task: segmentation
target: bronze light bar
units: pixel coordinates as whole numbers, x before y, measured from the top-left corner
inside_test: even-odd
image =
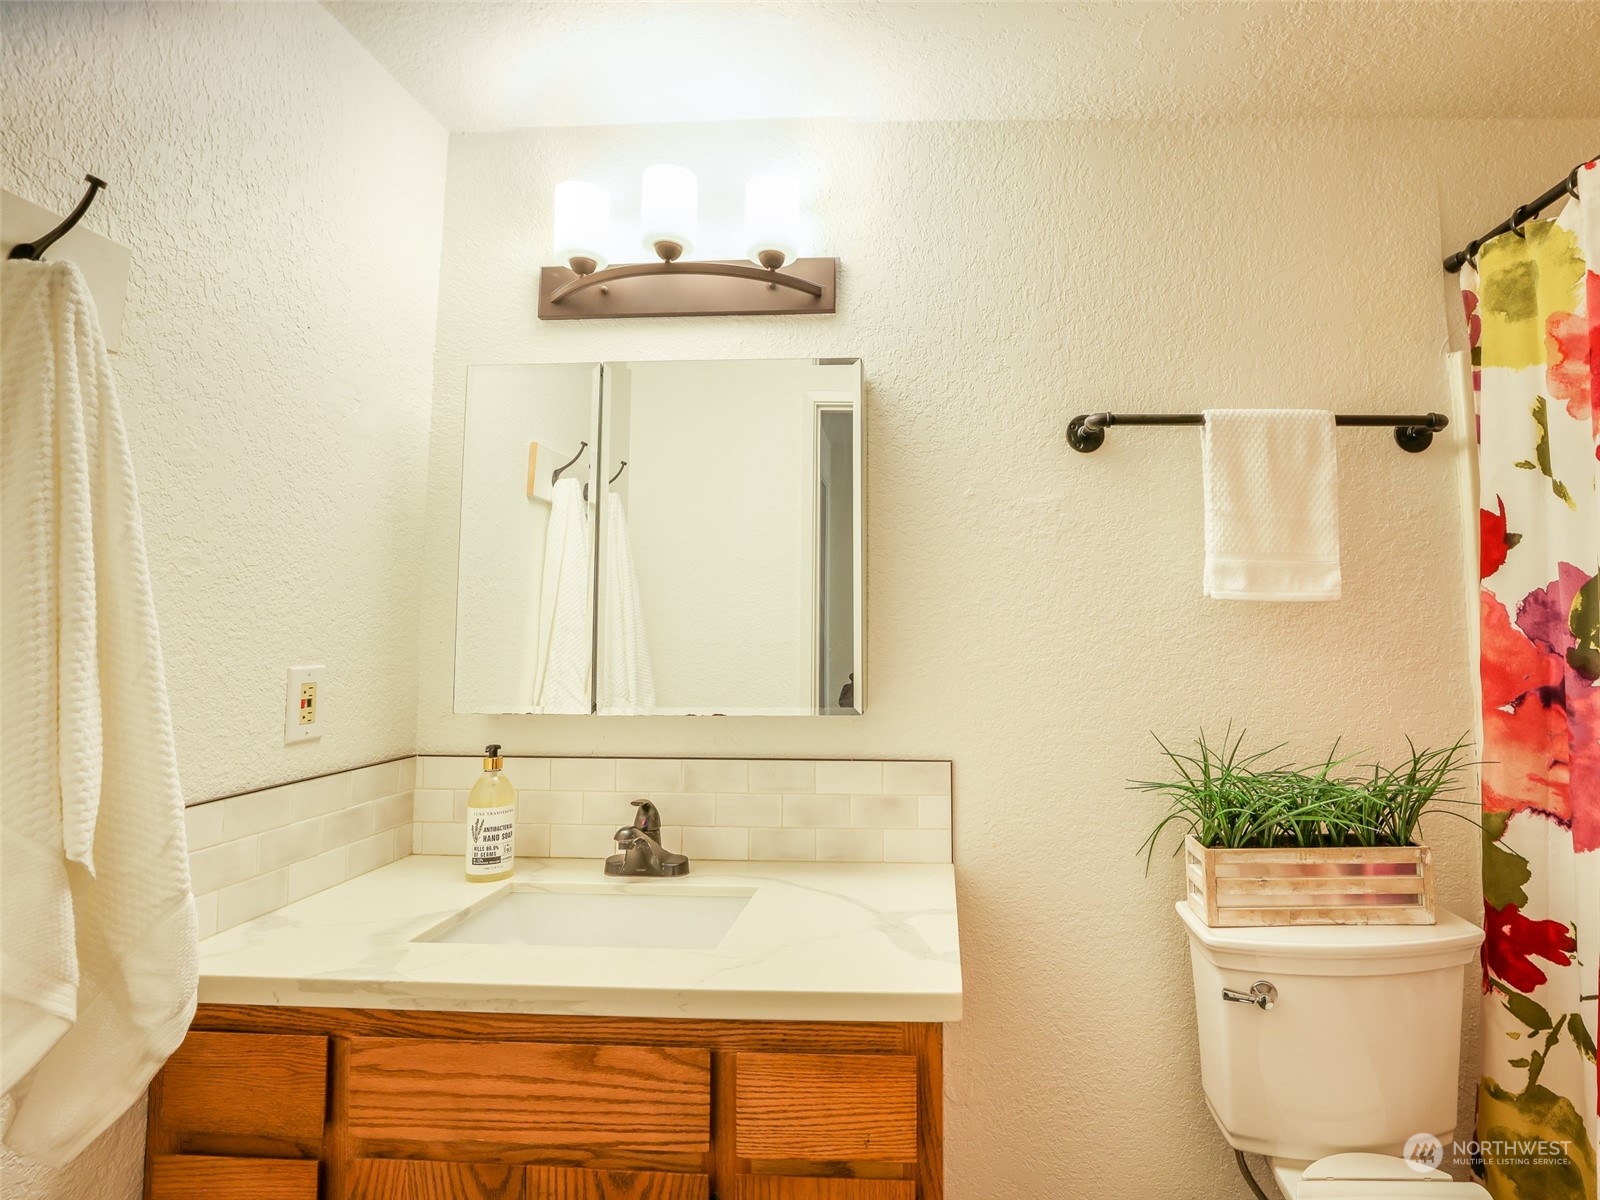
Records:
[[[794,258],[799,240],[798,190],[792,181],[780,176],[757,176],[747,182],[744,232],[750,259],[698,261],[687,258],[697,234],[698,181],[686,168],[660,162],[645,169],[641,183],[641,241],[660,261],[605,265],[605,249],[609,240],[610,200],[605,190],[592,183],[574,179],[557,184],[552,212],[555,254],[568,265],[541,269],[538,314],[542,320],[635,317],[835,313],[836,258]]]
[[[783,270],[756,266],[747,261],[667,261],[624,264],[582,274],[568,267],[545,267],[541,269],[538,315],[542,320],[697,315],[730,315],[835,313],[836,258],[804,258],[793,261]]]
[[[1081,453],[1092,453],[1104,443],[1106,429],[1113,425],[1180,426],[1202,426],[1205,422],[1203,414],[1117,414],[1102,412],[1075,416],[1068,426],[1067,441],[1072,448]],[[1448,428],[1449,418],[1437,412],[1423,415],[1389,415],[1339,414],[1334,417],[1336,426],[1371,427],[1393,427],[1396,443],[1408,453],[1419,453],[1430,446],[1435,433]]]

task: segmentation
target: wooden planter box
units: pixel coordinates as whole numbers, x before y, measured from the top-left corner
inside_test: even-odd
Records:
[[[1184,842],[1188,903],[1210,927],[1336,924],[1426,925],[1435,923],[1435,893],[1431,852],[1429,846],[1248,849],[1205,848],[1192,835]]]

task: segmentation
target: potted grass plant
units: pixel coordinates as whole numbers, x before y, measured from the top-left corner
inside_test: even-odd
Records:
[[[1281,747],[1246,754],[1243,736],[1230,733],[1217,745],[1199,735],[1193,753],[1174,750],[1156,739],[1174,772],[1168,779],[1131,782],[1130,787],[1165,798],[1168,808],[1140,848],[1148,863],[1162,837],[1175,828],[1182,831],[1187,897],[1195,912],[1211,926],[1335,924],[1433,924],[1434,883],[1431,851],[1420,835],[1422,814],[1462,803],[1463,773],[1472,765],[1465,737],[1441,749],[1419,749],[1408,740],[1409,757],[1393,766],[1358,764],[1339,756],[1337,743],[1326,757],[1310,765],[1267,765]]]

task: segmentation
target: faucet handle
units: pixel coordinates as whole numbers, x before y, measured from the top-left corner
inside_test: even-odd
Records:
[[[637,830],[653,834],[659,834],[661,823],[660,813],[654,804],[646,799],[637,799],[631,802],[638,810],[632,827]]]
[[[689,859],[683,854],[666,850],[660,843],[660,814],[648,800],[640,799],[632,802],[639,811],[634,824],[618,829],[612,837],[620,852],[606,858],[605,873],[609,876],[646,876],[659,878],[681,876],[689,873]]]

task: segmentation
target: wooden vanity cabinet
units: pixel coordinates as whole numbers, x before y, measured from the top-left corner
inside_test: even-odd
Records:
[[[187,1038],[151,1086],[145,1200],[942,1200],[942,1027],[936,1024],[716,1021],[202,1005]]]

